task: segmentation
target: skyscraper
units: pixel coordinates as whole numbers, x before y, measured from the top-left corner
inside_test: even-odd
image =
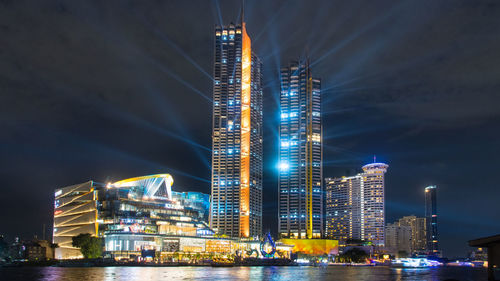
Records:
[[[328,238],[343,240],[352,239],[359,239],[373,242],[374,245],[380,246],[384,246],[385,210],[384,179],[384,175],[387,171],[388,165],[383,163],[373,163],[362,166],[364,172],[351,177],[333,178],[326,178],[326,234]]]
[[[427,249],[426,240],[426,219],[421,217],[417,217],[412,215],[413,216],[405,216],[399,219],[400,220],[394,224],[401,226],[407,226],[411,227],[412,243],[411,252],[423,252]]]
[[[234,237],[247,237],[260,235],[262,230],[262,114],[261,60],[252,52],[250,38],[247,33],[243,16],[239,25],[218,26],[215,30],[215,50],[213,96],[212,166],[212,177],[211,181],[212,197],[210,220],[211,227],[219,233]]]
[[[410,226],[403,225],[399,225],[397,222],[392,224],[387,224],[385,231],[385,247],[388,251],[390,253],[394,254],[398,257],[403,257],[410,256],[412,252],[412,230]]]
[[[425,215],[426,219],[427,241],[427,250],[432,253],[438,253],[438,243],[437,220],[436,195],[437,188],[434,184],[433,186],[429,186],[425,188]]]
[[[312,77],[308,61],[302,62],[293,62],[288,66],[281,68],[280,122],[279,141],[279,233],[281,237],[296,238],[321,238],[323,234],[322,158],[322,132],[321,109],[321,85],[320,80]]]

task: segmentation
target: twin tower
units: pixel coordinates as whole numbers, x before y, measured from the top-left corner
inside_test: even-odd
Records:
[[[213,107],[211,201],[210,225],[217,233],[231,237],[248,238],[262,235],[263,157],[263,111],[262,62],[252,50],[251,40],[247,33],[244,20],[240,24],[216,27],[215,32],[215,56],[213,72]],[[308,62],[295,62],[281,69],[280,118],[279,139],[279,232],[281,237],[308,238],[321,238],[324,234],[323,216],[322,159],[321,81],[312,77]]]

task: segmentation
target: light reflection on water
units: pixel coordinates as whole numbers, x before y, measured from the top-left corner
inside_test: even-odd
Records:
[[[373,281],[385,280],[404,281],[439,280],[451,279],[464,280],[486,280],[486,269],[460,268],[408,269],[381,267],[331,267],[240,267],[224,268],[202,267],[112,267],[90,268],[67,268],[51,267],[31,268],[27,267],[21,268],[0,268],[0,280],[13,280],[17,281],[30,280],[60,281],[99,280],[113,281],[122,280],[194,280],[213,281],[236,280],[323,280],[356,281],[360,280]]]

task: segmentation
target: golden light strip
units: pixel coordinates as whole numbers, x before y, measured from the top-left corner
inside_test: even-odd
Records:
[[[242,44],[241,89],[241,133],[240,148],[241,154],[240,169],[240,237],[250,237],[250,218],[249,214],[250,210],[250,190],[249,186],[250,180],[250,117],[251,87],[251,41],[246,31],[245,23],[243,21],[242,26]]]
[[[312,136],[312,78],[309,72],[309,67],[310,66],[306,65],[306,74],[307,84],[306,88],[307,116],[308,118],[306,126],[307,128],[307,135],[306,156],[306,212],[307,210],[306,232],[307,238],[310,239],[313,237],[313,197],[312,199],[313,190],[312,169],[313,171],[312,160],[312,154],[313,156],[312,145],[313,141]]]

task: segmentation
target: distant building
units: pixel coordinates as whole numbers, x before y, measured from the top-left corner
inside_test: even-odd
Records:
[[[411,229],[411,233],[412,237],[411,238],[412,242],[411,249],[410,253],[415,253],[413,252],[421,253],[425,252],[427,248],[426,231],[426,219],[424,218],[413,216],[406,216],[399,219],[400,220],[394,223],[401,226],[409,226]]]
[[[323,198],[322,169],[322,132],[321,109],[321,84],[319,79],[313,77],[307,60],[300,62],[293,62],[288,66],[281,68],[280,122],[279,165],[279,236],[286,238],[320,238],[324,236]]]
[[[215,36],[213,100],[212,155],[211,204],[210,225],[217,233],[233,237],[254,237],[262,234],[262,189],[263,155],[262,147],[263,139],[263,107],[261,82],[262,78],[262,63],[256,54],[252,52],[251,40],[247,33],[246,26],[242,16],[242,23],[235,25],[219,26],[215,27]]]
[[[399,257],[403,257],[410,256],[412,251],[412,230],[410,226],[403,226],[396,223],[393,224],[387,224],[385,232],[385,247],[389,253],[391,253]]]
[[[387,171],[388,165],[383,163],[374,163],[363,166],[363,172],[352,177],[332,178],[326,178],[326,234],[328,238],[343,240],[352,239],[358,239],[372,242],[376,246],[384,246],[385,226],[384,175]]]
[[[425,209],[426,225],[427,249],[430,253],[439,254],[438,244],[437,215],[437,209],[436,196],[437,188],[434,184],[433,186],[429,186],[425,188]]]

